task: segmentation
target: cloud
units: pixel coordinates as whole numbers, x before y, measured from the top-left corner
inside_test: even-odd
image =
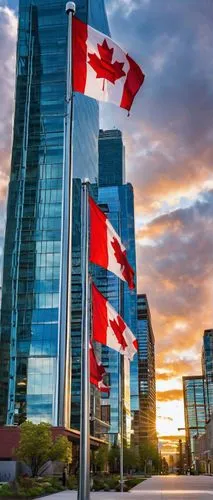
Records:
[[[170,435],[166,436],[162,435],[159,440],[159,444],[162,456],[163,455],[170,455],[170,454],[179,456],[179,441],[181,438],[182,442],[185,442],[185,436],[181,435],[177,435],[173,434],[175,435]]]
[[[182,385],[182,375],[201,373],[201,350],[203,329],[212,327],[211,307],[213,292],[213,266],[212,262],[213,244],[213,237],[211,229],[213,212],[213,190],[199,193],[198,199],[189,207],[172,211],[156,218],[138,230],[139,291],[147,293],[150,303],[156,340],[157,355],[156,359],[158,380],[168,383],[170,391],[170,397],[174,398],[174,392],[170,387],[178,381]],[[146,243],[148,238],[154,245]],[[165,394],[161,394],[162,401]]]
[[[9,178],[9,171],[11,151],[12,119],[14,104],[15,63],[16,42],[17,30],[17,19],[14,12],[6,6],[4,7],[0,6],[0,93],[1,97],[0,116],[0,218],[0,269],[1,267],[5,225],[5,204]]]
[[[183,393],[181,389],[172,389],[174,390],[169,390],[162,392],[157,392],[157,401],[162,402],[166,402],[170,401],[181,400],[183,397]]]
[[[12,118],[14,103],[15,64],[16,43],[17,31],[17,19],[14,12],[6,6],[4,7],[0,7],[0,92],[1,96],[0,117],[0,200],[5,200],[5,195],[7,190],[9,166],[10,162],[11,148]]]
[[[213,191],[200,193],[199,199],[190,207],[174,211],[153,219],[150,223],[138,230],[137,236],[139,242],[138,246],[139,266],[139,290],[146,288],[151,289],[153,281],[155,279],[155,288],[151,296],[155,296],[159,285],[164,293],[160,294],[155,305],[160,308],[160,312],[163,317],[166,312],[167,318],[172,317],[172,322],[177,325],[178,332],[189,325],[191,309],[193,299],[193,316],[197,310],[196,306],[200,307],[200,299],[210,292],[208,288],[213,271],[212,255],[213,247],[213,238],[211,230],[213,211]],[[147,237],[153,241],[154,245],[146,244]],[[145,243],[143,246],[143,238],[145,238]]]
[[[193,360],[182,359],[178,356],[177,360],[175,361],[169,362],[165,360],[165,351],[163,351],[160,356],[159,354],[158,357],[158,366],[160,366],[160,368],[156,370],[156,375],[158,380],[163,381],[171,381],[171,379],[175,378],[179,378],[183,375],[190,375],[194,370],[195,366],[195,362],[194,358]],[[197,360],[197,364],[199,363],[199,369],[201,369],[201,365]]]
[[[160,380],[166,381],[171,379],[171,374],[169,373],[157,373],[157,379]]]
[[[173,418],[172,417],[168,417],[160,416],[159,414],[158,419],[161,419],[165,421],[173,421]]]
[[[185,440],[185,435],[169,435],[164,436],[162,435],[160,439],[162,441],[178,442],[179,439],[181,439]]]
[[[119,12],[119,15],[121,15],[125,18],[128,18],[133,12],[137,10],[144,5],[144,6],[148,4],[150,0],[130,0],[132,1],[126,0],[108,0],[107,4],[106,5],[107,9],[107,13],[109,17],[110,18],[115,15]]]
[[[138,278],[139,292],[147,293],[150,305],[156,342],[156,352],[157,377],[160,382],[161,388],[168,387],[166,391],[158,394],[158,401],[172,401],[175,397],[182,398],[182,391],[177,388],[182,386],[182,375],[201,374],[201,357],[202,337],[204,329],[212,327],[213,271],[213,264],[212,260],[213,248],[212,220],[213,216],[213,190],[200,192],[197,198],[191,206],[174,210],[157,217],[138,229]]]
[[[117,12],[110,17],[111,32],[124,47],[128,44],[128,51],[143,67],[146,77],[141,92],[137,95],[129,120],[114,108],[104,107],[104,121],[108,127],[114,125],[122,129],[126,146],[128,177],[135,187],[135,197],[137,213],[158,213],[165,203],[177,206],[183,196],[194,199],[208,181],[213,179],[212,157],[213,153],[213,123],[212,119],[213,109],[213,63],[211,55],[213,43],[213,32],[211,26],[213,7],[211,3],[198,0],[190,0],[184,3],[177,0],[170,1],[154,0],[146,4],[137,1],[138,9],[131,12],[131,20],[122,18],[119,23]]]

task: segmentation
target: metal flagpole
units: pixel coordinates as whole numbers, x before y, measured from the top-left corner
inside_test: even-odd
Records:
[[[124,482],[124,355],[120,353],[120,491],[123,492]],[[123,318],[124,308],[124,285],[122,281],[120,281],[120,313]]]
[[[90,496],[90,422],[89,418],[90,412],[90,373],[89,352],[90,330],[90,308],[88,262],[88,238],[89,216],[88,191],[88,180],[85,180],[82,184],[82,319],[81,342],[81,404],[80,427],[80,468],[79,487],[78,500],[89,500]]]
[[[72,146],[73,122],[73,101],[72,78],[72,20],[75,13],[75,2],[67,2],[66,7],[66,12],[68,16],[68,37],[67,60],[67,81],[66,100],[67,106],[65,120],[64,147],[63,176],[62,215],[62,233],[61,256],[60,283],[59,314],[58,358],[57,373],[57,394],[55,406],[55,425],[66,427],[70,427],[70,400],[71,396],[70,381],[70,345],[71,323],[71,280],[72,258],[72,193],[73,171],[73,150]]]

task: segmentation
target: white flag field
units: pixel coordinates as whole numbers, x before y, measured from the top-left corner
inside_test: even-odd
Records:
[[[136,95],[144,80],[144,75],[141,69],[136,63],[119,45],[106,35],[96,30],[74,17],[73,22],[73,86],[73,90],[102,101],[111,102],[129,111]]]

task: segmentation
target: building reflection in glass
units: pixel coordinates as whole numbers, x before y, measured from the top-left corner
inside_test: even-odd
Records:
[[[194,439],[204,433],[208,415],[207,393],[207,389],[205,380],[203,376],[188,376],[183,378],[183,384],[184,406],[185,421],[186,435],[186,442],[191,454],[191,459],[193,463],[195,459]]]

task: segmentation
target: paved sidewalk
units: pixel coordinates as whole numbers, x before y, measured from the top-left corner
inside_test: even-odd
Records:
[[[162,500],[213,500],[213,477],[205,476],[176,476],[155,476],[139,484],[127,493],[107,492],[92,492],[90,498],[92,500]],[[71,491],[67,491],[51,495],[43,498],[43,500],[77,500],[77,492]]]
[[[90,496],[91,500],[99,500],[97,499],[106,500],[131,500],[130,494],[128,493],[123,493],[123,494],[115,492],[91,492]],[[77,500],[77,492],[71,491],[64,491],[66,492],[62,492],[54,494],[49,496],[43,497],[43,500]],[[138,494],[136,498],[134,497],[135,500],[138,496]]]

